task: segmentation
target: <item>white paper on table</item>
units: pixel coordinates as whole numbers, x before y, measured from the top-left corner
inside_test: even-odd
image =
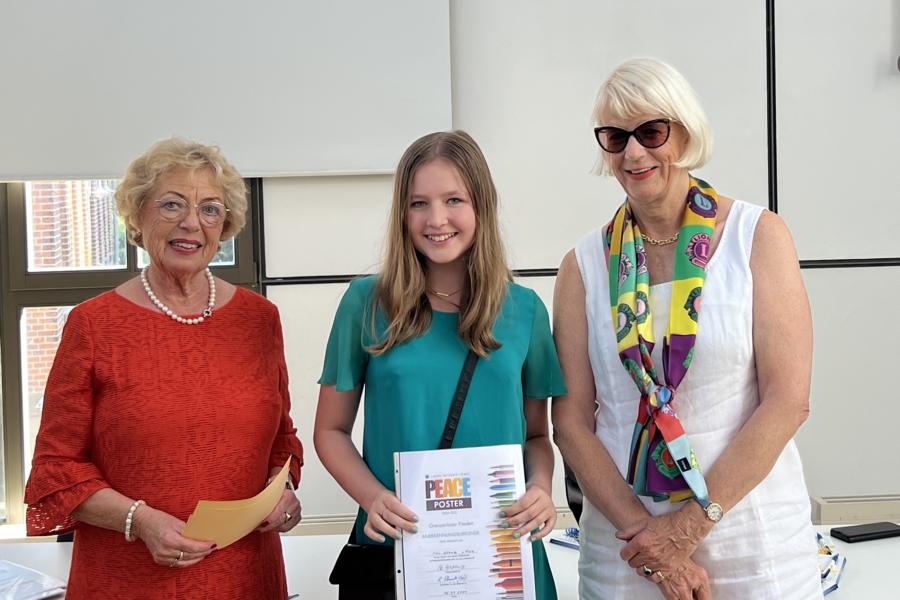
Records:
[[[7,600],[36,600],[61,597],[66,587],[65,583],[53,577],[6,560],[0,560],[0,598]]]
[[[419,600],[465,598],[469,600],[535,600],[534,569],[530,542],[512,537],[514,529],[501,529],[500,511],[523,495],[525,490],[522,448],[519,444],[485,447],[394,453],[395,482],[398,498],[419,517],[417,534],[401,533],[401,539],[395,545],[396,584],[398,600],[410,599]]]

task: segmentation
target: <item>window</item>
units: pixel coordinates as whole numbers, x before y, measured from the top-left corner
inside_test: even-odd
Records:
[[[0,184],[0,350],[0,371],[4,421],[0,430],[3,453],[0,457],[0,522],[22,522],[24,518],[23,494],[40,420],[44,388],[69,311],[78,303],[112,288],[133,277],[150,260],[144,251],[126,243],[125,226],[116,212],[114,194],[118,180],[43,181]],[[254,241],[254,212],[261,188],[260,180],[248,180],[250,199],[246,227],[238,237],[223,244],[211,265],[217,275],[237,285],[253,288],[258,286]]]
[[[83,271],[106,269],[123,269],[127,267],[125,227],[122,220],[117,217],[114,196],[117,180],[80,180],[76,181],[55,181],[25,182],[24,188],[28,262],[28,272]]]

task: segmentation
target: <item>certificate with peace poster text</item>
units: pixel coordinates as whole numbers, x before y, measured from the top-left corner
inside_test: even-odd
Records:
[[[417,534],[404,533],[395,546],[397,600],[465,599],[470,600],[534,600],[534,570],[530,542],[512,537],[514,529],[500,527],[504,520],[498,515],[525,493],[522,447],[518,445],[394,453],[396,490],[399,499],[419,516]]]

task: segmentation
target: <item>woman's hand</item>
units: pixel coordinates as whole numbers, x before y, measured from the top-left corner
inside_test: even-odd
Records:
[[[389,535],[396,540],[400,538],[399,528],[412,534],[418,531],[416,524],[418,518],[413,511],[400,502],[394,493],[383,487],[366,509],[368,518],[364,528],[365,535],[374,540],[381,542],[386,541],[382,533]]]
[[[641,568],[636,569],[636,573],[640,576],[645,577],[652,582],[656,583],[666,600],[711,600],[712,597],[707,574],[705,569],[695,563],[691,559],[687,559],[677,568],[673,570],[663,569],[659,571],[655,571],[648,577]]]
[[[532,532],[531,540],[539,540],[553,530],[557,517],[556,509],[551,497],[545,490],[536,485],[527,485],[525,494],[516,502],[501,512],[500,517],[507,519],[501,526],[505,528],[510,527],[516,528],[515,537],[520,537]]]
[[[136,536],[142,540],[156,563],[163,566],[183,568],[193,566],[208,556],[216,547],[213,542],[193,540],[180,535],[186,523],[167,513],[145,505],[137,508],[134,513],[133,530]]]
[[[691,557],[697,546],[707,534],[712,523],[699,525],[683,512],[679,510],[666,514],[648,518],[618,532],[616,537],[627,542],[620,552],[620,557],[633,568],[639,569],[645,566],[653,571],[677,568]]]
[[[290,530],[300,523],[302,507],[294,491],[290,489],[284,489],[282,496],[272,511],[264,520],[256,530],[260,532],[276,531],[281,532],[286,532]]]

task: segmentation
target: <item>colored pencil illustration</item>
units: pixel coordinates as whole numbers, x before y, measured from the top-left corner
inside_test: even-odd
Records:
[[[493,563],[494,567],[500,568],[505,566],[508,567],[521,567],[521,559],[508,559],[506,560],[500,560]]]
[[[497,577],[504,578],[517,577],[522,578],[522,567],[517,568],[509,568],[505,569],[501,568],[497,568],[491,569],[492,576]]]
[[[511,484],[507,483],[503,483],[501,484],[497,484],[491,485],[489,489],[497,491],[510,491],[514,492],[516,488],[515,482]]]
[[[493,579],[498,579],[496,600],[524,600],[524,593],[522,563],[522,540],[514,536],[515,531],[498,512],[497,518],[499,522],[490,526],[488,533],[491,537],[491,543],[495,551],[493,564],[488,575]],[[491,479],[488,488],[492,493],[490,495],[492,507],[499,511],[515,504],[518,497],[515,474],[512,465],[494,465],[488,474]],[[498,527],[504,523],[506,527]]]
[[[523,582],[522,578],[512,578],[497,583],[495,586],[500,587],[507,590],[523,591]]]

